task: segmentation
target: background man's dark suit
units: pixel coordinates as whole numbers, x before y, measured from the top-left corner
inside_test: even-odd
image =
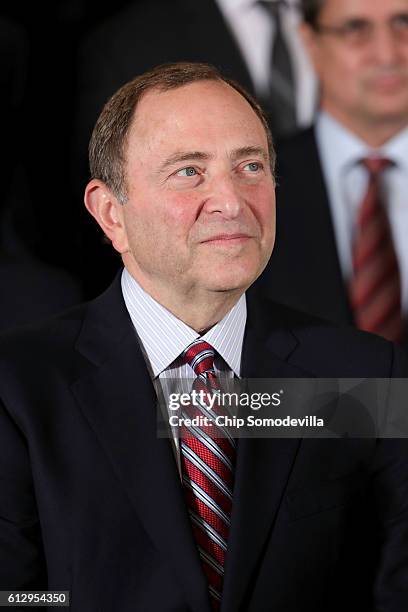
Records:
[[[117,280],[103,296],[40,327],[3,338],[0,349],[0,589],[71,589],[71,610],[209,612],[207,589],[191,531],[170,441],[156,438],[155,395]],[[376,569],[375,598],[379,609],[395,612],[406,610],[408,575],[406,552],[408,545],[407,473],[408,455],[406,441],[346,440],[257,440],[239,440],[232,520],[222,606],[223,612],[252,611],[323,612],[348,609],[366,612],[373,610],[374,573]],[[250,299],[243,353],[242,374],[248,377],[402,376],[405,369],[391,343],[350,330],[339,330],[267,302],[254,303]]]
[[[353,324],[353,317],[337,251],[336,242],[328,195],[313,128],[309,128],[278,144],[277,191],[277,206],[276,210],[277,220],[276,240],[273,255],[258,282],[272,299],[316,316],[341,324]]]

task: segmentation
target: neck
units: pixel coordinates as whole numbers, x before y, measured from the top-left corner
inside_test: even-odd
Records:
[[[382,146],[408,126],[408,117],[398,117],[377,119],[368,117],[352,117],[343,113],[339,109],[334,109],[328,104],[322,104],[321,108],[347,129],[372,148],[378,148]]]
[[[218,323],[234,306],[244,292],[246,288],[241,288],[229,291],[207,291],[203,290],[199,291],[193,290],[186,292],[182,295],[178,295],[173,288],[165,286],[158,287],[154,284],[149,282],[146,278],[141,279],[128,268],[129,273],[150,296],[175,316],[201,335]]]
[[[183,300],[183,304],[179,304],[176,300],[163,300],[161,296],[151,296],[155,299],[182,321],[198,333],[202,335],[223,319],[226,314],[235,306],[242,294],[242,290],[239,294],[227,296],[212,294],[206,302],[201,298],[199,305],[193,299],[189,304],[188,300]]]

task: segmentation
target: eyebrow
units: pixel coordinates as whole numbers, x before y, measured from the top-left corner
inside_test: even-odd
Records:
[[[166,159],[159,167],[158,173],[162,173],[164,170],[173,165],[187,161],[206,161],[212,158],[213,156],[207,153],[198,151],[177,151]]]
[[[262,158],[265,162],[269,162],[269,156],[267,151],[263,147],[255,146],[248,146],[242,147],[237,149],[232,152],[230,156],[232,160],[236,160],[243,157],[252,156],[257,156]]]
[[[343,23],[357,22],[360,23],[374,23],[374,21],[368,17],[361,15],[357,14],[355,15],[351,15],[344,18]],[[387,23],[399,18],[408,16],[408,9],[402,9],[399,11],[397,11],[388,17],[386,20]]]
[[[158,172],[160,174],[170,166],[187,161],[207,161],[214,158],[214,155],[205,152],[197,151],[177,151],[167,158],[160,166]],[[269,156],[264,148],[257,146],[244,146],[246,147],[241,147],[232,151],[229,158],[234,161],[243,157],[250,156],[258,156],[262,158],[267,162],[269,161]]]

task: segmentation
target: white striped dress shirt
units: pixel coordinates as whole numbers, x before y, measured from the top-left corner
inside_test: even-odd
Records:
[[[190,343],[201,336],[150,296],[124,267],[121,279],[123,297],[137,336],[157,393],[161,390],[167,398],[171,392],[180,392],[180,387],[175,385],[181,380],[185,380],[187,384],[181,391],[189,391],[195,374],[192,368],[179,359],[180,355]],[[214,365],[217,375],[221,377],[240,377],[242,347],[247,315],[245,293],[222,319],[201,337],[216,350]],[[172,432],[177,463],[180,471],[178,435],[178,429],[173,428]]]

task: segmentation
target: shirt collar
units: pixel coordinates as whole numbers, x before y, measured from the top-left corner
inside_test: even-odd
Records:
[[[381,148],[382,155],[396,163],[401,168],[408,172],[408,126],[387,142]]]
[[[336,167],[340,171],[356,164],[360,160],[371,153],[369,147],[361,140],[326,112],[320,112],[317,117],[316,124],[316,135],[326,163]]]
[[[408,168],[408,127],[377,149],[372,148],[345,127],[328,113],[322,111],[318,113],[316,121],[316,133],[320,148],[325,156],[325,162],[337,167],[339,171],[350,168],[356,164],[363,158],[376,155],[388,158],[399,166]],[[330,155],[326,154],[330,151]]]
[[[151,364],[154,378],[158,377],[183,351],[191,342],[201,336],[155,300],[146,292],[124,267],[121,279],[122,291],[125,303],[135,329]],[[210,329],[202,338],[212,345],[234,373],[239,377],[240,373],[241,354],[247,314],[245,293],[222,320]]]

